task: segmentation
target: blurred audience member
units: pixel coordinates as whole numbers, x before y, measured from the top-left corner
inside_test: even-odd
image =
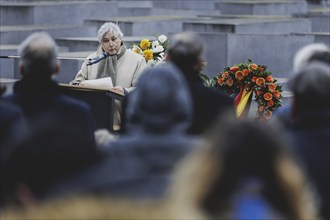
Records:
[[[55,119],[44,118],[45,120],[35,125],[33,130],[31,130],[7,150],[2,152],[1,175],[1,206],[6,208],[11,207],[20,207],[27,208],[39,205],[46,200],[65,195],[58,193],[53,193],[53,189],[59,184],[79,172],[95,163],[101,159],[101,155],[98,151],[82,138],[80,133],[70,129],[70,127],[63,126],[62,122]]]
[[[80,101],[69,97],[62,94],[59,85],[51,78],[60,71],[60,65],[57,59],[57,47],[53,39],[47,33],[41,32],[35,32],[23,41],[19,47],[18,52],[21,58],[19,67],[22,78],[14,84],[14,93],[3,97],[4,101],[17,105],[21,108],[27,120],[29,130],[32,130],[34,125],[49,120],[58,121],[62,126],[79,134],[81,139],[91,146],[95,146],[94,131],[94,119],[88,105]],[[47,125],[52,127],[52,124]]]
[[[321,214],[324,219],[330,219],[330,133],[330,74],[330,65],[319,61],[312,61],[304,68],[299,70],[294,77],[290,80],[289,85],[293,93],[293,103],[292,107],[293,113],[291,135],[296,151],[302,160],[317,191],[321,205]]]
[[[291,78],[295,76],[296,74],[304,69],[308,66],[310,62],[317,61],[321,62],[325,64],[330,65],[330,48],[324,44],[320,43],[312,43],[314,44],[309,44],[303,47],[295,54],[293,62],[293,70]],[[273,119],[276,120],[280,121],[285,127],[285,128],[290,129],[292,124],[292,103],[288,103],[286,106],[279,108],[275,113],[274,111],[274,115]]]
[[[27,131],[26,122],[25,118],[20,108],[12,104],[3,102],[1,98],[0,101],[0,138],[1,136],[0,143],[0,150],[4,149],[8,145],[12,144],[12,142],[16,140]],[[5,86],[1,86],[1,93],[0,98],[4,92],[5,92],[6,88]]]
[[[173,170],[177,163],[197,145],[200,143],[199,139],[190,137],[186,133],[190,123],[192,113],[191,102],[191,98],[184,78],[181,76],[177,67],[171,64],[163,64],[149,69],[142,75],[135,90],[129,94],[127,109],[127,133],[121,136],[115,141],[110,142],[102,150],[110,157],[93,170],[81,175],[81,179],[90,179],[91,185],[95,184],[96,190],[104,190],[108,192],[113,196],[122,196],[138,198],[153,198],[162,196],[166,191]],[[72,181],[72,189],[74,186],[76,179]],[[90,175],[94,178],[85,177]],[[102,188],[97,189],[98,185]]]
[[[172,190],[172,205],[178,207],[183,204],[193,210],[197,209],[204,213],[212,219],[294,219],[317,219],[317,212],[311,191],[302,171],[289,151],[279,131],[266,124],[260,124],[250,121],[237,120],[226,123],[226,119],[221,117],[221,121],[207,137],[210,142],[210,147],[205,149],[199,149],[189,157],[184,162],[176,174],[176,178]]]
[[[174,35],[170,41],[167,57],[167,61],[173,63],[180,69],[188,83],[188,86],[192,97],[193,105],[193,119],[191,127],[189,129],[190,134],[200,135],[213,125],[212,124],[217,115],[224,113],[222,112],[230,111],[235,115],[233,100],[228,96],[220,92],[205,86],[204,85],[199,75],[204,64],[203,51],[204,53],[204,43],[200,37],[196,33],[190,32],[185,32]]]

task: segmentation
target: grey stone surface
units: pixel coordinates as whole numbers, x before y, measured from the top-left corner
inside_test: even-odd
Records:
[[[292,15],[298,13],[307,13],[307,1],[289,1],[267,0],[260,1],[222,1],[216,3],[216,8],[220,9],[222,14],[243,14],[264,15]]]
[[[85,21],[85,24],[90,26],[99,27],[106,22],[118,22],[121,29],[125,36],[153,35],[156,34],[167,34],[171,32],[182,32],[182,23],[186,20],[197,19],[196,17],[186,16],[137,16],[135,17],[119,17],[99,19],[89,19]]]
[[[199,32],[216,32],[237,33],[266,34],[288,34],[293,32],[298,33],[306,33],[311,32],[311,23],[309,19],[299,18],[275,18],[261,19],[256,17],[244,18],[238,18],[216,17],[218,16],[211,17],[199,20],[189,21],[183,21],[183,30],[189,30]]]
[[[298,35],[304,35],[313,36],[314,38],[314,42],[317,43],[323,43],[328,46],[330,47],[330,33],[328,32],[323,32],[319,33],[311,32],[313,33],[299,34],[295,34]]]
[[[92,16],[101,18],[106,15],[118,16],[117,3],[109,1],[55,1],[57,2],[49,1],[45,1],[41,2],[21,2],[23,3],[7,2],[1,3],[0,7],[1,25],[7,25],[38,24],[82,24],[84,19]]]
[[[268,66],[268,70],[272,72],[274,76],[281,78],[287,78],[292,70],[292,62],[294,54],[303,46],[314,42],[314,36],[308,35],[274,35],[256,34],[258,35],[248,34],[204,33],[200,33],[204,40],[207,48],[205,56],[208,63],[205,71],[208,76],[212,77],[218,74],[224,67],[229,66],[243,62],[245,62],[250,59],[259,64]]]
[[[218,2],[215,0],[202,0],[204,1],[198,0],[163,0],[159,1],[155,0],[153,2],[154,7],[157,8],[163,8],[182,9],[188,9],[207,10],[214,10],[215,8],[215,2]]]
[[[55,38],[60,37],[86,36],[94,36],[97,31],[96,27],[90,26],[91,27],[74,24],[53,25],[49,25],[45,24],[46,25],[24,25],[16,26],[18,25],[12,26],[1,26],[0,33],[0,40],[1,44],[17,44],[21,42],[30,34],[37,31],[44,31],[48,32],[51,36]]]
[[[311,20],[312,24],[312,31],[315,32],[330,32],[330,9],[328,9],[328,13],[323,13],[325,14],[319,13],[312,13],[307,15],[307,17]]]
[[[59,74],[55,78],[58,82],[63,83],[68,83],[72,80],[73,80],[78,71],[79,71],[84,60],[88,55],[94,52],[95,51],[84,51],[82,52],[71,52],[59,53],[60,60],[61,64],[61,69]]]
[[[18,64],[18,63],[17,59],[13,58],[1,58],[0,61],[0,78],[8,78],[10,79],[15,78],[15,68]],[[0,56],[4,56],[6,57],[18,55],[17,54],[18,45],[0,45]]]

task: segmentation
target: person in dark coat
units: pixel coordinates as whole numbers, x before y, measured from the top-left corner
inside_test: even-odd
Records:
[[[60,65],[57,59],[57,47],[53,39],[47,33],[41,32],[36,32],[23,41],[19,48],[18,52],[21,58],[19,67],[22,78],[14,84],[13,93],[3,97],[3,101],[17,105],[22,111],[27,120],[28,129],[33,129],[33,126],[47,120],[60,122],[63,126],[76,133],[87,143],[92,147],[95,147],[94,132],[95,122],[89,106],[85,103],[62,94],[61,90],[57,82],[52,79],[54,75],[58,73],[60,69]],[[50,123],[48,126],[52,126]]]
[[[234,102],[232,98],[221,92],[211,88],[205,87],[199,75],[204,62],[203,58],[204,44],[201,38],[196,33],[188,32],[184,32],[175,35],[171,38],[168,50],[167,61],[173,63],[179,68],[187,81],[193,102],[193,119],[192,124],[188,131],[190,134],[199,135],[203,133],[210,128],[218,116],[225,112],[229,111],[235,114],[234,109]]]
[[[298,72],[304,69],[310,62],[317,61],[321,62],[325,64],[330,65],[330,48],[326,45],[322,43],[313,43],[305,46],[300,49],[295,55],[293,61],[293,69],[292,74],[293,76]],[[277,109],[274,113],[273,117],[270,122],[279,121],[285,128],[290,130],[292,126],[292,120],[294,116],[293,114],[292,103],[287,104],[287,105]]]
[[[292,127],[290,133],[295,149],[305,167],[310,179],[314,185],[319,197],[320,205],[320,212],[323,219],[330,219],[330,132],[330,87],[330,65],[317,61],[313,61],[300,71],[290,80],[289,85],[294,95],[293,100],[293,110]]]
[[[0,149],[2,152],[2,149],[6,148],[6,146],[11,144],[22,135],[24,135],[27,131],[25,118],[20,108],[12,104],[3,102],[1,98],[0,101]],[[6,91],[6,87],[1,85],[0,88],[1,93],[0,98],[5,91]]]
[[[99,156],[95,143],[94,134],[94,120],[89,106],[85,103],[62,94],[62,91],[56,81],[51,78],[59,72],[60,65],[57,59],[57,47],[54,40],[45,32],[37,32],[32,34],[21,43],[18,52],[20,56],[20,71],[23,77],[15,83],[13,93],[3,97],[3,101],[7,104],[17,105],[22,111],[26,120],[28,132],[21,134],[19,140],[1,151],[1,178],[2,182],[1,193],[1,205],[5,206],[16,200],[23,206],[28,206],[39,200],[46,198],[49,190],[59,182],[98,160]]]

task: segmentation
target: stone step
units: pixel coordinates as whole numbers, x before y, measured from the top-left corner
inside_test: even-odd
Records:
[[[55,78],[58,82],[63,83],[68,83],[72,80],[73,80],[75,76],[80,69],[82,64],[87,56],[90,54],[94,52],[95,51],[81,51],[77,52],[60,52],[58,55],[58,59],[60,60],[61,66],[60,72]],[[0,59],[0,62],[7,62],[5,66],[1,65],[0,73],[0,77],[2,78],[19,79],[22,77],[21,76],[18,69],[18,65],[19,61],[18,57],[14,57],[16,58],[6,59]],[[15,56],[18,53],[14,53]]]
[[[90,26],[99,27],[105,23],[103,22],[118,22],[121,29],[125,36],[138,36],[159,34],[165,34],[181,32],[183,30],[182,25],[183,21],[195,19],[200,19],[195,16],[163,16],[141,16],[119,17],[112,17],[100,19],[91,19],[85,20],[85,24]]]
[[[123,16],[142,16],[151,15],[149,16],[156,15],[196,15],[194,16],[201,15],[219,15],[221,10],[215,9],[214,0],[210,0],[206,3],[207,7],[205,5],[205,1],[195,0],[186,0],[182,1],[180,0],[162,1],[157,0],[149,1],[118,1],[118,15]]]
[[[59,53],[59,57],[61,58],[61,69],[59,74],[55,78],[58,82],[63,83],[68,83],[73,79],[80,69],[82,64],[87,56],[94,52],[95,52],[95,47],[94,50],[88,51],[68,52],[63,53]]]
[[[68,38],[57,38],[56,41],[59,46],[63,46],[69,48],[70,53],[71,52],[80,51],[89,51],[96,50],[97,47],[99,43],[96,37],[70,37]],[[156,38],[153,36],[124,36],[123,40],[125,43],[127,47],[132,48],[133,44],[139,44],[142,39],[146,39],[153,40]]]
[[[0,67],[1,65],[0,72],[0,76],[6,78],[19,78],[20,76],[18,69],[19,61],[18,63],[17,51],[19,47],[19,45],[18,44],[14,44],[6,45],[1,44],[0,47]],[[65,53],[63,52],[68,52],[68,48],[64,47],[59,47],[59,51]]]
[[[314,43],[322,43],[328,46],[329,48],[330,46],[330,32],[314,32],[310,33],[295,33],[295,35],[299,35],[304,36],[304,35],[311,36],[314,38]]]
[[[44,31],[49,33],[53,38],[62,37],[72,37],[77,36],[94,37],[97,32],[97,27],[92,26],[88,27],[82,25],[74,24],[54,24],[48,25],[21,25],[5,26],[1,26],[0,33],[0,40],[1,44],[18,44],[22,42],[27,36],[34,32],[39,31]]]
[[[315,32],[330,32],[330,9],[329,7],[327,8],[320,8],[310,9],[307,14],[302,15],[302,17],[304,17],[310,19],[312,24],[312,31]]]
[[[215,5],[218,0],[202,0],[204,1],[198,0],[153,0],[153,6],[156,8],[161,8],[180,9],[199,10],[214,10],[216,9],[216,5]]]
[[[306,13],[308,6],[306,1],[274,0],[261,0],[249,1],[235,0],[229,1],[223,1],[215,3],[217,8],[221,11],[221,14],[242,14],[265,15],[293,15],[297,13]]]
[[[142,16],[171,15],[187,15],[191,16],[210,15],[221,15],[220,10],[216,9],[217,10],[207,10],[187,9],[177,9],[165,8],[135,7],[130,7],[120,8],[119,6],[118,10],[118,14],[121,16]]]
[[[15,78],[19,77],[18,71],[18,61],[17,59],[5,58],[0,58],[0,66],[1,66],[0,70],[0,74],[1,78]],[[0,45],[0,56],[10,56],[17,55],[17,53],[18,45],[12,44],[10,45]],[[18,75],[15,75],[16,72]]]
[[[93,1],[89,0],[85,1],[79,1],[56,1],[26,2],[17,2],[13,1],[7,2],[1,2],[0,9],[0,24],[2,25],[43,24],[83,24],[83,20],[92,17],[101,17],[107,14],[112,14],[113,16],[117,16],[117,2],[107,1]]]
[[[265,34],[243,34],[221,33],[212,33],[202,32],[200,34],[204,41],[207,42],[205,56],[206,61],[207,59],[207,65],[204,72],[210,77],[217,75],[224,67],[229,66],[243,62],[245,62],[249,59],[253,60],[256,64],[265,65],[268,67],[268,71],[272,72],[274,77],[283,78],[288,78],[292,70],[292,64],[294,55],[301,47],[314,42],[314,36],[310,35],[282,34],[273,35]]]
[[[221,32],[243,34],[243,33],[250,34],[288,34],[293,32],[296,33],[306,33],[311,32],[311,23],[309,19],[303,18],[282,17],[278,16],[249,16],[235,15],[228,16],[223,15],[219,16],[205,16],[198,20],[196,19],[192,21],[183,21],[183,30],[189,30],[199,32]]]

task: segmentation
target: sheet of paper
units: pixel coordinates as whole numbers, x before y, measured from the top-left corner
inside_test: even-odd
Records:
[[[87,80],[81,81],[79,85],[82,86],[84,86],[88,88],[93,88],[98,89],[109,90],[114,87],[113,86],[113,85],[111,77],[108,77],[104,78],[91,80]]]

